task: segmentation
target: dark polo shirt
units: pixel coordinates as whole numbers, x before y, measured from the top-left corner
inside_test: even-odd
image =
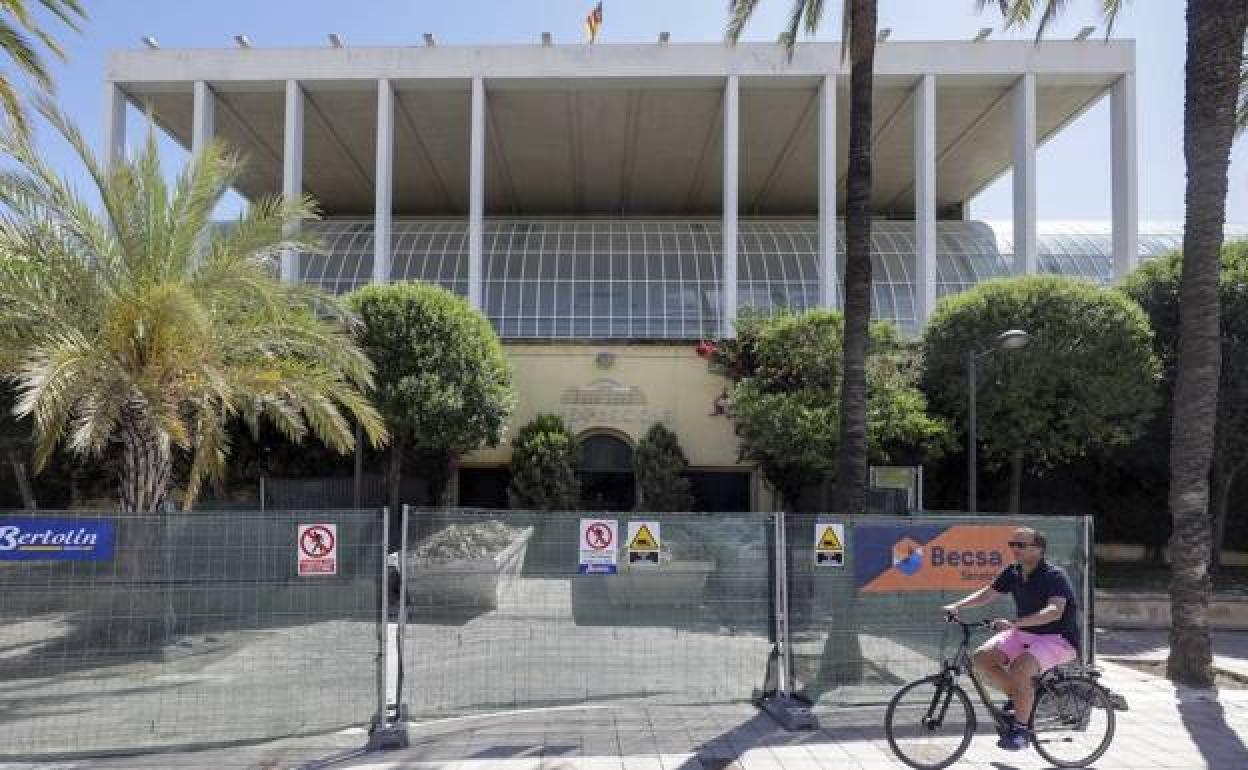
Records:
[[[1029,616],[1045,608],[1052,598],[1061,597],[1067,601],[1061,618],[1043,625],[1027,627],[1019,630],[1036,634],[1059,634],[1068,641],[1075,650],[1080,649],[1080,637],[1074,591],[1064,570],[1042,560],[1028,577],[1024,577],[1021,566],[1017,564],[1009,565],[993,580],[992,587],[996,592],[1012,594],[1018,617]]]

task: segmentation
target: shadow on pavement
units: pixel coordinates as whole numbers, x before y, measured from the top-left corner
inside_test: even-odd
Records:
[[[1179,697],[1178,709],[1182,723],[1204,758],[1209,767],[1243,767],[1248,765],[1248,749],[1234,729],[1227,722],[1225,709],[1219,699],[1216,688],[1207,695],[1190,692]]]

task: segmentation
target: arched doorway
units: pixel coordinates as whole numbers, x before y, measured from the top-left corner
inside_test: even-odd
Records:
[[[580,459],[579,472],[581,484],[581,506],[587,510],[606,511],[631,511],[636,504],[636,494],[632,447],[624,440],[609,433],[598,432],[584,435],[580,438]]]

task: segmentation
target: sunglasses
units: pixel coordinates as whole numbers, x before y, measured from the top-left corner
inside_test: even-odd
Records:
[[[1035,543],[1026,542],[1018,541],[1010,541],[1006,544],[1010,547],[1016,549],[1021,549],[1035,545]]]

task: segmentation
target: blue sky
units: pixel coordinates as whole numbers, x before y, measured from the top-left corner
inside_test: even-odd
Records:
[[[342,33],[349,45],[418,45],[424,32],[433,32],[443,44],[535,43],[542,31],[550,31],[560,43],[583,41],[583,19],[594,3],[589,0],[359,0],[351,4],[326,0],[85,0],[91,17],[80,34],[58,32],[71,61],[53,65],[60,102],[98,146],[102,125],[104,59],[108,50],[139,47],[142,34],[156,37],[163,48],[232,46],[232,35],[246,32],[256,46],[321,46],[328,32]],[[1140,220],[1181,220],[1183,211],[1182,100],[1184,49],[1184,3],[1180,0],[1134,0],[1114,29],[1114,37],[1136,39]],[[1103,101],[1041,149],[1038,164],[1038,214],[1043,219],[1108,219],[1110,209],[1108,104]],[[605,0],[602,43],[652,41],[660,30],[670,31],[673,42],[721,40],[728,0]],[[892,28],[892,40],[968,39],[981,26],[1001,27],[994,13],[975,14],[975,0],[880,0],[880,26]],[[1248,223],[1248,152],[1240,142],[1233,153],[1227,220]],[[791,0],[762,0],[745,38],[772,41],[783,25]],[[972,201],[972,216],[988,219],[1010,218],[1010,180],[1008,174]],[[1099,0],[1070,0],[1068,15],[1048,36],[1067,39],[1084,24],[1098,24]],[[44,133],[40,137],[50,162],[69,173],[78,173],[67,149]],[[840,35],[839,1],[825,0],[828,15],[816,40],[836,40]],[[143,121],[132,113],[129,137],[141,137]],[[186,154],[169,148],[169,160],[181,163]],[[1031,32],[999,33],[995,36],[1031,38]]]

